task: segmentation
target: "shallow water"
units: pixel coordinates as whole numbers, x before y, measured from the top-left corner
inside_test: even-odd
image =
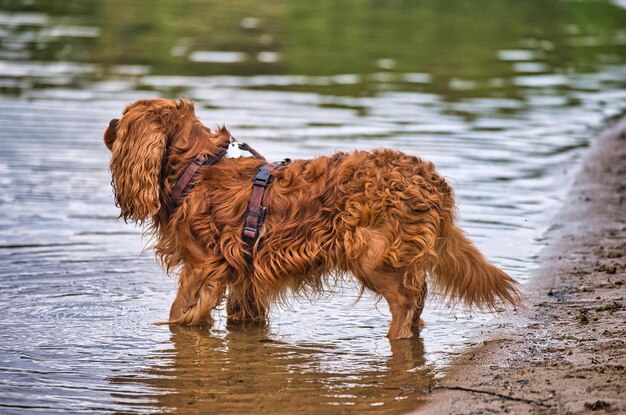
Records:
[[[273,2],[271,7],[250,1],[0,1],[0,348],[0,413],[62,412],[283,413],[352,412],[396,413],[416,408],[448,361],[492,327],[497,316],[476,314],[430,301],[424,316],[427,323],[417,339],[390,343],[384,336],[390,319],[386,306],[367,296],[355,304],[356,290],[348,285],[312,304],[295,299],[290,309],[273,309],[269,327],[229,327],[222,314],[213,330],[174,329],[150,325],[165,318],[174,293],[174,279],[163,274],[149,252],[142,255],[141,231],[116,219],[107,167],[109,155],[100,138],[107,123],[135,98],[185,96],[197,100],[198,115],[211,127],[224,122],[234,134],[272,159],[308,157],[340,150],[392,147],[432,160],[456,188],[462,226],[488,257],[523,282],[527,280],[551,216],[557,212],[581,152],[602,122],[626,108],[626,12],[615,1],[544,2],[487,1],[480,9],[455,1],[397,2],[379,6],[374,2]]]

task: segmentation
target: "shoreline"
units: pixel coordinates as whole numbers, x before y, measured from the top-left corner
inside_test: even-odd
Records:
[[[493,334],[452,362],[442,379],[435,382],[425,404],[415,412],[420,414],[545,413],[626,413],[626,247],[626,116],[593,140],[560,211],[552,220],[552,225],[545,236],[548,245],[539,254],[540,266],[524,286],[525,309],[509,315],[495,325]]]

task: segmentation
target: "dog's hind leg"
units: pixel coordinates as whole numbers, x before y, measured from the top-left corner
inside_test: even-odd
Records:
[[[214,322],[211,316],[211,311],[217,307],[222,301],[224,297],[226,287],[225,278],[226,267],[223,265],[216,267],[203,267],[199,270],[193,270],[187,267],[183,269],[180,276],[178,292],[170,310],[169,324],[194,325],[210,325]]]
[[[413,327],[419,328],[423,326],[423,320],[420,318],[424,308],[427,294],[427,284],[424,280],[422,289],[417,299],[413,316],[413,320],[412,323]]]
[[[419,305],[424,281],[423,275],[413,275],[419,270],[423,271],[423,267],[410,267],[409,269],[391,268],[383,264],[383,257],[388,248],[388,242],[375,232],[361,228],[356,236],[360,239],[369,241],[361,252],[357,261],[350,269],[366,287],[383,296],[388,303],[392,315],[392,319],[388,334],[391,340],[413,337],[412,326],[416,312],[421,313]],[[410,281],[404,280],[410,277]]]
[[[392,318],[388,334],[389,339],[393,340],[408,338],[413,337],[412,324],[416,310],[417,297],[415,293],[405,287],[403,283],[403,276],[402,272],[378,272],[374,271],[369,273],[367,277],[369,285],[378,293],[382,295],[388,303]]]

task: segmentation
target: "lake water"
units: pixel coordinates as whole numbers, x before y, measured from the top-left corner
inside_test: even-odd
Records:
[[[541,1],[487,0],[478,4],[453,0],[402,1],[235,1],[0,0],[0,413],[296,413],[401,412],[417,408],[447,363],[497,324],[498,316],[478,314],[430,301],[425,312],[426,326],[416,339],[389,343],[385,336],[390,318],[386,305],[367,296],[355,303],[355,288],[347,285],[313,303],[294,299],[292,307],[273,310],[269,327],[228,328],[222,313],[214,329],[169,328],[150,324],[166,318],[176,283],[158,268],[150,251],[142,254],[141,230],[118,220],[110,186],[107,151],[102,142],[103,129],[134,99],[154,97],[188,97],[197,101],[197,113],[207,126],[226,124],[234,135],[271,159],[308,158],[341,150],[391,147],[432,160],[456,189],[462,226],[484,253],[521,282],[527,281],[550,220],[558,211],[582,151],[606,120],[626,110],[626,4],[622,1]]]

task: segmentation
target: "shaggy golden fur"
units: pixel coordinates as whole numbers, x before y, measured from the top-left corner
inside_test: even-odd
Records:
[[[487,261],[455,224],[455,207],[452,189],[428,161],[393,150],[359,151],[296,161],[274,173],[276,179],[266,195],[268,211],[261,237],[254,247],[253,268],[248,265],[242,237],[242,229],[252,188],[251,180],[263,160],[251,157],[222,159],[214,165],[201,167],[192,189],[172,215],[167,214],[172,188],[189,163],[199,154],[213,156],[228,144],[230,133],[224,128],[209,130],[196,118],[192,102],[155,99],[139,101],[127,107],[122,118],[106,130],[104,140],[112,155],[110,166],[115,197],[123,218],[144,225],[155,238],[155,250],[166,268],[179,274],[179,289],[170,311],[169,324],[200,325],[212,323],[211,312],[226,298],[227,319],[231,320],[264,320],[271,304],[290,290],[297,292],[322,291],[329,276],[353,275],[362,285],[385,298],[391,310],[392,318],[388,336],[392,339],[412,337],[412,329],[418,325],[427,291],[426,281],[445,297],[472,307],[493,309],[502,301],[517,305],[520,300],[516,281]]]

